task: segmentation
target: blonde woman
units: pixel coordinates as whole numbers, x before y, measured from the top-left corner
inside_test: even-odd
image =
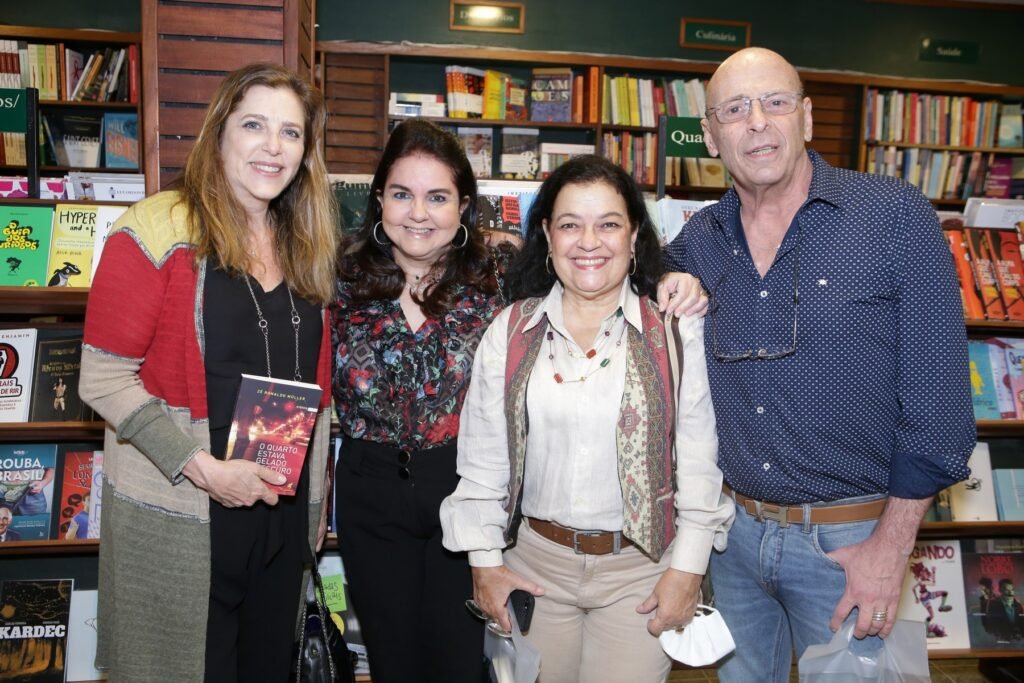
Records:
[[[216,681],[287,680],[306,557],[324,536],[330,367],[330,347],[324,307],[333,293],[336,224],[321,150],[326,116],[321,95],[293,71],[276,64],[251,64],[228,75],[214,96],[187,163],[180,191],[159,193],[132,206],[111,230],[89,299],[82,364],[81,396],[107,421],[100,561],[98,665],[111,671],[111,681]],[[297,496],[280,498],[266,486],[284,477],[252,462],[223,459],[236,394],[242,372],[318,383],[326,390]]]

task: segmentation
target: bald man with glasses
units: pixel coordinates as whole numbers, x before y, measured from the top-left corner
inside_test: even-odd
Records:
[[[697,275],[711,296],[705,340],[709,377],[719,434],[719,462],[726,484],[723,493],[736,501],[737,515],[724,553],[712,553],[711,574],[717,603],[737,642],[737,651],[720,665],[719,678],[725,682],[788,681],[793,654],[799,657],[810,644],[827,642],[845,620],[855,621],[855,651],[875,651],[894,626],[904,571],[922,517],[934,494],[967,476],[966,462],[976,440],[969,390],[966,336],[953,265],[933,208],[921,192],[901,180],[834,168],[807,146],[813,131],[812,105],[793,66],[769,49],[747,48],[724,60],[709,82],[703,130],[709,153],[720,157],[736,183],[718,203],[696,214],[665,252],[670,267]]]

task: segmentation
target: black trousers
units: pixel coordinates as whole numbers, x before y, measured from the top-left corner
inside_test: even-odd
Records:
[[[483,623],[473,618],[463,603],[473,595],[471,573],[465,553],[453,553],[442,548],[439,503],[456,488],[455,445],[419,451],[406,451],[365,441],[346,439],[342,445],[335,483],[339,545],[355,611],[360,624],[374,683],[480,683],[483,675]]]
[[[304,565],[308,555],[306,486],[303,482],[300,494],[292,499],[283,495],[275,509],[259,503],[250,508],[226,508],[211,500],[211,588],[206,639],[205,680],[209,683],[246,683],[251,681],[286,682],[295,664],[293,652]]]

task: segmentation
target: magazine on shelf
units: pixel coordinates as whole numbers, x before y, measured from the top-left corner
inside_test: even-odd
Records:
[[[227,459],[243,459],[252,461],[285,475],[287,480],[281,485],[266,485],[280,495],[295,495],[319,409],[319,403],[322,390],[317,384],[242,374],[226,449]]]

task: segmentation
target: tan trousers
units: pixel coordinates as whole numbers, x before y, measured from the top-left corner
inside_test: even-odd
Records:
[[[511,570],[537,583],[547,591],[537,599],[528,640],[542,652],[540,683],[653,683],[666,681],[672,662],[664,653],[657,638],[647,633],[646,624],[651,615],[639,615],[635,609],[649,596],[660,577],[670,565],[671,546],[665,553],[660,563],[654,563],[634,547],[624,548],[619,555],[582,555],[538,535],[524,521],[519,529],[517,545],[504,553],[504,563]]]

